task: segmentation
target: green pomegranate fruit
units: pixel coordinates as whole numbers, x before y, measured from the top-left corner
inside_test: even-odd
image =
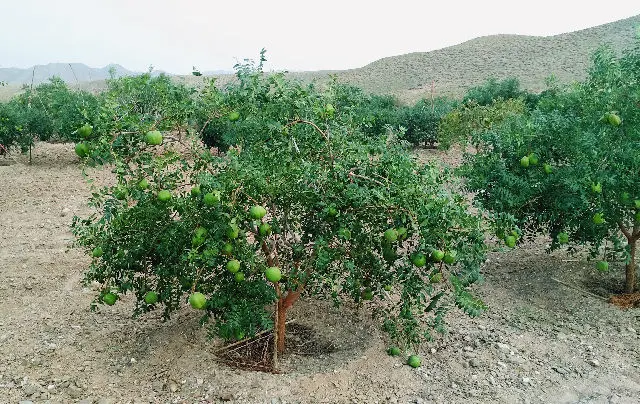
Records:
[[[102,299],[104,303],[110,306],[114,305],[118,298],[119,297],[115,294],[111,292],[105,294]]]
[[[426,264],[427,260],[426,256],[422,253],[417,253],[412,256],[411,260],[413,264],[417,267],[424,267]]]
[[[389,228],[391,229],[387,229],[384,233],[384,237],[387,242],[392,243],[397,241],[398,237],[398,233],[396,229],[394,228]]]
[[[560,245],[561,244],[567,244],[569,241],[569,236],[566,232],[562,232],[557,235],[557,239]]]
[[[206,297],[201,293],[199,292],[195,292],[190,295],[189,300],[189,304],[190,304],[192,308],[200,310],[201,309],[205,308],[207,301]]]
[[[157,199],[161,202],[168,202],[170,199],[171,201],[172,196],[171,192],[167,190],[160,190],[157,195]]]
[[[145,294],[144,299],[145,303],[149,304],[153,304],[157,303],[159,298],[158,294],[154,291],[150,291]]]
[[[417,368],[421,366],[421,360],[419,356],[415,355],[410,355],[407,361],[407,364],[413,368]]]
[[[266,214],[267,212],[265,208],[261,206],[257,205],[252,207],[251,206],[249,213],[251,218],[255,220],[259,220],[263,218]]]
[[[201,195],[201,189],[199,185],[195,185],[190,191],[190,194],[195,197]]]
[[[405,227],[401,227],[397,229],[397,235],[398,240],[402,240],[401,241],[406,239],[408,235],[408,232],[406,228]]]
[[[601,212],[597,212],[593,217],[593,223],[599,225],[604,223],[605,222],[604,218],[604,214]]]
[[[528,156],[523,156],[520,161],[520,165],[525,168],[529,167],[530,163],[530,160]]]
[[[510,235],[505,237],[505,244],[510,248],[514,248],[516,244],[516,237],[512,235]]]
[[[234,112],[229,113],[228,117],[229,121],[234,122],[239,120],[240,118],[240,113],[236,111],[232,111]]]
[[[77,129],[77,134],[81,137],[86,139],[87,138],[92,134],[93,127],[91,125],[87,124],[86,124]]]
[[[536,154],[534,153],[532,153],[528,155],[530,165],[536,166],[539,162],[539,160]]]
[[[145,140],[148,145],[161,145],[163,141],[163,137],[161,133],[159,131],[155,130],[153,131],[149,131],[145,136]]]
[[[271,234],[272,230],[272,229],[269,223],[261,223],[258,229],[259,233],[260,236],[265,237]]]
[[[225,243],[223,246],[222,250],[223,254],[227,255],[231,255],[232,254],[234,249],[232,244],[228,243]]]
[[[396,346],[392,346],[387,349],[387,353],[392,356],[398,356],[401,354],[401,350],[397,347]]]
[[[145,190],[149,188],[149,183],[147,179],[144,178],[137,183],[137,188],[140,190]]]
[[[617,114],[613,113],[608,113],[607,116],[607,122],[613,126],[619,126],[621,123],[621,119]]]
[[[245,280],[245,274],[242,272],[238,272],[234,274],[234,278],[236,282],[241,282]]]
[[[218,191],[213,191],[204,195],[203,200],[205,205],[212,207],[219,203],[221,198],[221,193]]]
[[[435,250],[433,251],[432,252],[431,257],[435,262],[439,262],[442,261],[445,255],[445,253],[441,250]]]
[[[456,261],[457,255],[456,251],[451,251],[446,253],[445,254],[443,260],[446,264],[450,265],[454,263]]]
[[[238,238],[239,234],[239,228],[235,223],[231,223],[227,229],[227,231],[226,233],[228,238],[230,239],[234,239]]]
[[[277,267],[268,267],[265,272],[265,276],[267,280],[274,283],[279,282],[282,276],[280,269]]]
[[[88,145],[85,143],[77,143],[75,147],[75,153],[81,158],[83,158],[89,155],[90,151]]]
[[[101,247],[97,247],[92,250],[92,257],[97,258],[101,257],[103,254],[103,250]]]
[[[596,265],[597,270],[601,272],[605,272],[608,271],[609,267],[609,263],[606,261],[599,261]]]
[[[551,174],[553,172],[553,168],[550,164],[546,163],[543,166],[543,168],[546,174]]]
[[[236,273],[239,271],[241,264],[239,261],[234,259],[227,262],[226,267],[227,270],[232,273]]]

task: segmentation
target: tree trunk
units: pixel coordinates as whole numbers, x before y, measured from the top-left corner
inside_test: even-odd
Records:
[[[637,238],[627,239],[630,247],[630,261],[626,267],[626,274],[625,293],[633,293],[636,288],[636,263],[635,261],[637,249]]]
[[[278,307],[276,315],[276,335],[277,351],[280,355],[284,352],[285,348],[285,339],[286,317],[286,312],[288,308],[285,304],[285,299],[281,298],[277,303]]]

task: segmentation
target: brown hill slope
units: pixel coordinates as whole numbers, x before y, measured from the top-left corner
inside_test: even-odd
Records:
[[[507,35],[497,35],[478,38],[453,46],[429,52],[420,52],[384,58],[358,69],[335,72],[340,81],[352,84],[375,93],[391,93],[406,101],[412,101],[428,95],[434,80],[437,94],[461,95],[468,87],[480,84],[489,77],[503,78],[516,77],[526,89],[537,91],[544,89],[544,79],[553,73],[561,82],[569,82],[584,77],[590,62],[590,55],[604,43],[610,44],[618,51],[632,47],[639,42],[636,38],[636,31],[640,23],[640,15],[595,27],[569,33],[546,37]],[[327,72],[302,73],[305,78],[326,76]]]

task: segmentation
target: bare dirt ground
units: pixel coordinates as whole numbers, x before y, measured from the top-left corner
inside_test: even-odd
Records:
[[[450,333],[422,348],[423,366],[415,370],[402,364],[402,360],[385,355],[385,338],[364,311],[351,308],[339,311],[325,303],[306,299],[291,313],[297,324],[307,326],[332,348],[317,356],[291,355],[284,358],[282,375],[237,370],[215,361],[216,344],[207,340],[206,331],[198,325],[198,314],[186,307],[166,323],[155,313],[136,320],[131,318],[133,303],[130,296],[95,313],[88,310],[96,291],[82,285],[82,275],[90,260],[73,247],[69,226],[74,215],[89,214],[86,202],[89,192],[70,145],[37,144],[32,166],[21,156],[12,165],[0,166],[0,403],[209,403],[213,402],[266,403],[640,403],[640,310],[621,311],[600,298],[621,287],[622,264],[616,263],[609,274],[597,274],[592,262],[560,252],[544,254],[544,240],[510,251],[493,251],[485,267],[485,282],[476,288],[491,309],[475,320],[450,312]]]

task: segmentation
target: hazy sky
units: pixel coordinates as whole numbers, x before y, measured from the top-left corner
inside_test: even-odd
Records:
[[[149,65],[174,73],[187,73],[193,65],[202,70],[230,70],[237,60],[256,58],[261,48],[267,48],[268,69],[309,70],[358,68],[382,57],[417,51],[427,51],[459,43],[478,36],[502,33],[533,35],[551,35],[590,27],[640,14],[640,0],[583,1],[543,0],[522,2],[469,0],[419,1],[279,0],[245,1],[186,0],[180,1],[158,0],[0,0],[0,67],[24,67],[52,62],[81,62],[96,68],[116,62],[132,70],[146,70]]]

